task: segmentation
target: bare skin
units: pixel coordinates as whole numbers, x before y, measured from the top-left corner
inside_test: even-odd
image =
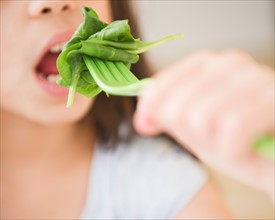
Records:
[[[91,126],[84,121],[73,126],[63,125],[52,127],[48,127],[35,123],[32,124],[24,119],[16,117],[4,111],[1,111],[1,125],[5,129],[1,129],[1,146],[8,146],[8,148],[1,147],[1,218],[6,219],[77,219],[81,212],[85,203],[87,185],[88,181],[88,173],[90,169],[93,149],[94,137],[90,135],[92,133]],[[50,137],[49,139],[44,137]]]
[[[275,100],[274,93],[275,87],[274,70],[259,64],[247,54],[238,50],[232,50],[219,53],[211,51],[200,51],[182,60],[156,75],[153,84],[144,91],[139,100],[138,107],[134,120],[136,129],[143,135],[155,135],[162,132],[168,133],[213,168],[255,187],[264,190],[274,199],[275,162],[255,154],[252,150],[253,144],[257,137],[265,135],[274,135],[274,112]]]
[[[77,219],[83,209],[87,192],[88,174],[92,161],[95,138],[92,125],[84,118],[94,101],[77,95],[74,107],[69,110],[65,108],[66,96],[51,95],[41,89],[34,78],[35,65],[45,45],[51,37],[64,32],[73,32],[82,21],[81,9],[83,5],[94,7],[106,22],[111,21],[111,13],[108,1],[1,1],[1,30],[1,57],[1,83],[1,101],[1,213],[1,219]],[[63,40],[64,42],[71,37],[67,34]],[[48,8],[48,13],[43,13],[44,8]]]
[[[93,128],[85,119],[86,114],[93,104],[93,100],[86,99],[81,96],[77,96],[73,108],[69,110],[65,109],[66,96],[52,96],[44,92],[36,83],[33,76],[36,61],[44,45],[51,36],[61,31],[74,30],[82,20],[81,9],[83,5],[92,6],[99,14],[101,18],[107,22],[111,20],[111,13],[108,1],[1,1],[1,28],[6,31],[1,31],[1,54],[6,55],[1,57],[1,81],[6,83],[1,84],[1,219],[77,219],[80,215],[84,205],[87,192],[88,172],[92,162],[95,138]],[[199,212],[206,218],[215,216],[226,219],[231,218],[226,208],[222,208],[222,200],[217,193],[211,190],[208,182],[186,208],[185,206],[176,218],[193,219],[199,211],[195,208],[204,206]],[[181,69],[179,65],[173,70],[176,74]],[[211,196],[212,203],[204,203]],[[47,14],[42,13],[46,7]],[[142,132],[142,128],[137,126],[138,130]],[[180,137],[173,135],[177,140]]]

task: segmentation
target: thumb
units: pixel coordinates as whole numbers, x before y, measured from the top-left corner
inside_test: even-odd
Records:
[[[133,124],[136,131],[140,134],[146,136],[152,136],[160,134],[162,130],[161,129],[160,127],[153,116],[153,114],[149,113],[148,109],[147,109],[145,104],[143,102],[139,101],[137,107],[137,109],[134,115],[133,120]]]

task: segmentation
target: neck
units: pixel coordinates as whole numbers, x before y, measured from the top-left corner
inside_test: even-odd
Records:
[[[13,167],[18,167],[28,164],[32,166],[36,163],[41,164],[41,161],[52,163],[55,159],[59,162],[66,158],[67,159],[86,152],[92,148],[93,141],[92,128],[87,122],[83,121],[78,123],[70,124],[44,125],[33,122],[1,110],[1,163],[6,165],[2,167],[6,169]]]

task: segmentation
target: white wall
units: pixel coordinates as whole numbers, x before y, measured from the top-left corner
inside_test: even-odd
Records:
[[[231,48],[241,48],[252,54],[258,61],[263,62],[274,67],[274,0],[252,0],[215,0],[211,1],[205,0],[179,0],[175,1],[171,0],[135,0],[133,3],[142,30],[143,39],[148,41],[157,39],[163,36],[176,33],[181,33],[185,34],[185,38],[156,48],[147,53],[147,54],[157,70],[172,62],[176,59],[197,50],[204,48],[220,49]]]

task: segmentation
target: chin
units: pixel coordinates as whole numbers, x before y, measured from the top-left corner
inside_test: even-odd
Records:
[[[69,108],[66,107],[66,104],[58,105],[53,105],[52,108],[48,109],[47,114],[44,110],[43,118],[40,114],[35,116],[34,118],[32,114],[32,119],[41,124],[49,126],[51,125],[66,124],[71,124],[79,122],[79,121],[85,117],[91,108],[94,100],[85,101],[79,100],[75,100],[74,104]]]
[[[20,105],[16,106],[12,105],[7,105],[3,108],[1,106],[1,111],[4,110],[6,116],[10,116],[15,119],[19,121],[24,121],[28,123],[33,123],[44,126],[51,126],[64,124],[73,124],[78,122],[85,117],[91,108],[94,102],[94,99],[88,99],[82,96],[76,96],[74,104],[69,108],[66,107],[66,99],[62,100],[43,100],[43,102],[32,102],[29,100],[28,104],[24,103],[24,105]],[[14,104],[13,102],[9,104]]]

